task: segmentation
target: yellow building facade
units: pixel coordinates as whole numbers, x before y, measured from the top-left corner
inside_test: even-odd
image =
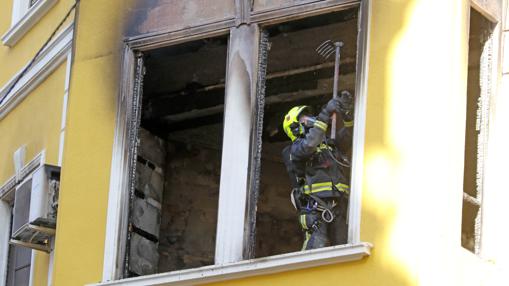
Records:
[[[504,127],[509,121],[507,40],[509,28],[507,0],[366,0],[294,1],[288,0],[170,1],[114,0],[108,1],[2,0],[0,14],[0,135],[0,281],[0,285],[490,285],[507,285],[509,232],[503,228],[507,216],[504,165],[509,157],[509,140]],[[302,239],[284,235],[295,235],[272,218],[293,214],[289,200],[281,200],[282,207],[271,205],[292,188],[278,187],[280,159],[278,127],[269,128],[283,116],[280,111],[294,104],[321,104],[332,91],[332,62],[320,59],[313,48],[324,39],[343,39],[339,84],[355,93],[355,116],[346,242],[310,251],[291,250]],[[50,236],[37,246],[12,242],[16,202],[25,183],[34,180],[36,171],[46,165],[61,166],[56,226]],[[149,194],[138,187],[140,165],[165,175],[163,197],[154,203]],[[143,227],[155,224],[134,216],[138,201],[157,207],[156,235]],[[164,142],[163,171],[143,148],[157,149],[153,142]],[[17,266],[13,245],[23,248],[27,265]],[[145,129],[160,138],[152,142],[142,135]],[[192,181],[210,193],[202,193],[190,186]],[[176,227],[184,215],[188,218],[182,229]],[[212,179],[197,171],[204,165]],[[167,190],[184,189],[182,193],[168,195]],[[196,204],[200,201],[212,201],[218,205]]]

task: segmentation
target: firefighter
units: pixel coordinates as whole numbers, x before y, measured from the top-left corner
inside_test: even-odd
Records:
[[[302,250],[305,250],[346,243],[347,233],[347,225],[346,218],[348,203],[350,168],[348,156],[352,144],[353,110],[353,96],[347,91],[342,91],[336,99],[331,99],[316,117],[311,116],[309,106],[294,106],[286,115],[283,122],[283,128],[288,137],[292,140],[292,144],[283,149],[282,155],[291,180],[293,189],[291,197],[293,205],[297,209],[299,222],[305,236]],[[326,136],[329,122],[333,113],[340,114],[343,121],[343,126],[336,134],[336,139],[332,140]]]

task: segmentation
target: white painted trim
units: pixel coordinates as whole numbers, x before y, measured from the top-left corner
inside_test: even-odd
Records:
[[[59,145],[58,166],[61,167],[63,162],[63,155],[65,139],[66,120],[67,116],[68,102],[70,83],[72,63],[72,53],[73,52],[69,51],[66,58],[66,73],[64,87],[64,95],[62,108],[61,123],[60,137],[59,141]],[[49,286],[53,284],[53,280],[54,260],[55,252],[53,251],[55,247],[55,239],[56,238],[52,237],[50,243],[49,263],[47,277],[47,285]]]
[[[494,23],[496,23],[500,21],[500,17],[491,11],[487,9],[485,4],[478,0],[470,0],[470,7],[472,8],[478,12],[490,21]]]
[[[45,149],[37,155],[21,169],[19,177],[13,176],[4,183],[0,189],[0,280],[0,286],[5,285],[7,272],[8,256],[8,248],[10,237],[11,211],[10,202],[7,201],[8,196],[16,190],[16,186],[21,184],[30,179],[34,171],[45,164]],[[32,250],[31,254],[30,279],[29,286],[33,285],[33,278],[35,271],[34,264],[35,266],[35,251]]]
[[[33,286],[34,285],[35,267],[35,260],[36,252],[35,250],[31,250],[31,256],[30,269],[29,282],[29,286]]]
[[[132,108],[132,92],[134,88],[135,58],[133,51],[126,45],[124,49],[122,68],[122,76],[119,94],[117,100],[116,123],[111,164],[110,183],[108,197],[107,215],[103,267],[102,281],[109,281],[118,279],[121,275],[122,263],[122,254],[126,244],[124,231],[127,225],[127,212],[129,196],[127,193],[129,172],[127,165],[128,165],[128,123]]]
[[[72,53],[73,52],[69,51],[66,58],[66,73],[64,87],[64,93],[62,110],[61,121],[60,136],[59,145],[58,166],[62,166],[63,158],[63,153],[65,138],[65,134],[68,104],[69,90],[70,81],[71,73]]]
[[[5,200],[6,200],[10,193],[12,192],[16,185],[16,177],[14,174],[13,176],[6,180],[4,184],[0,187],[0,201]]]
[[[48,278],[47,285],[49,286],[53,285],[53,272],[54,268],[55,252],[53,251],[55,248],[55,236],[54,236],[50,238],[50,250],[48,270]]]
[[[117,101],[116,124],[113,147],[109,190],[104,254],[102,284],[96,285],[124,285],[125,281],[131,281],[132,279],[107,282],[117,279],[122,275],[121,271],[124,261],[120,260],[126,242],[122,239],[127,223],[127,205],[128,195],[126,191],[129,178],[128,162],[129,152],[128,140],[129,136],[129,123],[133,100],[135,59],[133,47],[149,50],[157,46],[164,46],[205,37],[205,35],[215,35],[220,32],[224,34],[224,30],[211,30],[182,35],[171,34],[167,36],[166,40],[161,41],[158,35],[128,40],[123,54],[122,75],[120,83],[120,91]],[[364,148],[365,118],[367,87],[368,48],[367,43],[368,37],[366,35],[365,50],[363,50],[364,60],[362,65],[363,75],[357,83],[359,94],[364,94],[356,102],[356,108],[364,114],[357,114],[355,118],[357,126],[354,131],[359,138],[353,144],[361,144],[354,154],[354,158],[358,163],[354,168],[360,173],[352,178],[353,184],[352,189],[356,190],[353,201],[357,206],[350,209],[350,215],[356,225],[349,228],[349,239],[356,242],[360,242],[361,187],[362,177],[362,167]],[[144,279],[155,276],[146,276],[133,279],[142,282],[133,285],[147,285]],[[364,13],[367,25],[366,34],[368,34],[370,13]],[[361,5],[362,10],[370,11],[369,6],[362,0]],[[208,267],[187,270],[188,271],[199,273]],[[245,260],[237,263],[250,263],[254,260]],[[215,269],[223,266],[217,265],[211,267]],[[158,277],[171,274],[157,274]],[[356,245],[351,243],[342,247]],[[300,252],[307,255],[309,252]]]
[[[225,94],[223,138],[217,221],[215,253],[215,264],[219,265],[236,262],[243,260],[244,240],[248,191],[248,178],[251,153],[251,136],[253,111],[256,94],[257,69],[258,63],[257,55],[259,32],[258,25],[242,25],[237,28],[231,28],[228,50]],[[246,73],[245,78],[242,72]]]
[[[12,9],[11,26],[14,26],[23,16],[27,12],[29,7],[28,2],[27,0],[12,0]]]
[[[25,162],[26,148],[26,144],[24,144],[18,148],[14,153],[13,155],[15,174],[18,178],[19,177],[22,169]]]
[[[11,207],[9,203],[4,201],[0,200],[0,286],[5,286],[7,277],[8,259],[8,252],[10,236],[11,212]]]
[[[366,119],[369,60],[369,46],[370,30],[371,8],[371,0],[361,1],[360,12],[361,13],[360,26],[358,52],[358,63],[356,85],[357,96],[355,102],[355,109],[354,122],[352,163],[351,180],[351,190],[349,206],[349,220],[348,243],[360,243],[360,237],[361,208],[363,171]]]
[[[2,43],[7,46],[12,47],[43,17],[56,3],[59,0],[39,0],[14,24],[2,37]]]
[[[10,236],[11,214],[11,206],[6,202],[0,200],[0,235],[0,254],[0,286],[4,286],[6,282],[7,276],[8,265],[9,247]],[[32,286],[34,282],[33,278],[35,274],[35,257],[36,253],[32,249],[31,254],[30,270],[29,285]]]
[[[55,38],[41,53],[39,57],[30,69],[19,81],[0,106],[0,120],[3,118],[33,90],[42,82],[65,60],[68,53],[71,49],[73,36],[73,25],[71,24],[60,33]],[[19,72],[0,89],[0,98],[2,98],[7,92],[20,73]]]
[[[33,174],[34,171],[44,164],[45,160],[45,151],[42,151],[42,152],[38,154],[29,162],[22,168],[19,178],[17,180],[18,183],[25,181],[29,176]]]
[[[43,165],[45,161],[45,149],[38,154],[29,162],[25,164],[19,173],[20,173],[19,178],[14,175],[7,180],[0,188],[0,200],[7,200],[8,195],[10,195],[12,191],[14,191],[17,184],[24,181],[31,173],[39,167]]]
[[[59,136],[59,146],[58,157],[58,161],[57,165],[61,167],[63,162],[63,152],[65,140],[65,131],[63,130],[61,130]],[[64,103],[65,105],[67,95],[64,95]]]
[[[338,263],[354,261],[359,260],[366,256],[370,255],[372,245],[368,243],[360,243],[353,245],[342,245],[305,251],[296,252],[268,257],[260,258],[222,265],[215,265],[171,272],[145,276],[95,284],[91,284],[88,286],[103,286],[118,285],[129,286],[162,285],[195,285],[222,281],[269,274]]]
[[[490,222],[497,220],[490,215],[497,206],[486,203],[497,201],[495,198],[498,188],[490,188],[490,181],[492,172],[491,163],[495,156],[500,156],[494,152],[490,152],[494,142],[492,138],[495,129],[494,122],[494,118],[498,107],[497,103],[498,91],[502,73],[501,59],[502,55],[502,34],[504,14],[503,11],[500,19],[482,3],[476,0],[471,0],[468,18],[468,23],[471,23],[471,15],[470,10],[473,9],[479,13],[494,26],[491,32],[491,40],[486,41],[484,47],[491,46],[490,57],[483,58],[483,52],[480,57],[481,61],[480,76],[483,82],[483,65],[491,65],[491,69],[485,71],[485,80],[490,81],[490,84],[486,86],[484,91],[481,83],[480,98],[483,98],[483,93],[487,93],[488,99],[488,107],[486,111],[483,108],[481,117],[486,116],[487,118],[485,124],[481,119],[480,131],[485,133],[483,141],[479,140],[477,144],[482,149],[483,157],[477,159],[477,165],[482,165],[481,177],[476,179],[478,185],[480,180],[480,189],[478,190],[477,199],[480,205],[480,228],[477,239],[477,230],[474,254],[486,261],[496,261],[500,247],[492,247],[498,243],[497,238],[500,237],[499,226],[491,227]],[[470,31],[469,29],[467,35],[470,36]]]

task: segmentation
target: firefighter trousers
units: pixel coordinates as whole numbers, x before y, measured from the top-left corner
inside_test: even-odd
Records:
[[[304,233],[304,241],[302,250],[306,250],[313,249],[335,245],[338,245],[347,243],[347,235],[348,231],[347,218],[347,203],[345,204],[342,199],[339,199],[340,203],[331,209],[334,215],[333,221],[328,223],[322,219],[322,212],[315,209],[310,211],[301,210],[299,217],[299,222]],[[327,203],[332,202],[332,199],[324,199]]]

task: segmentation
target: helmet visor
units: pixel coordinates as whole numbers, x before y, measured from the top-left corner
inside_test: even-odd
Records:
[[[313,127],[316,121],[316,117],[311,116],[304,114],[299,117],[299,121],[305,128],[309,128]]]

